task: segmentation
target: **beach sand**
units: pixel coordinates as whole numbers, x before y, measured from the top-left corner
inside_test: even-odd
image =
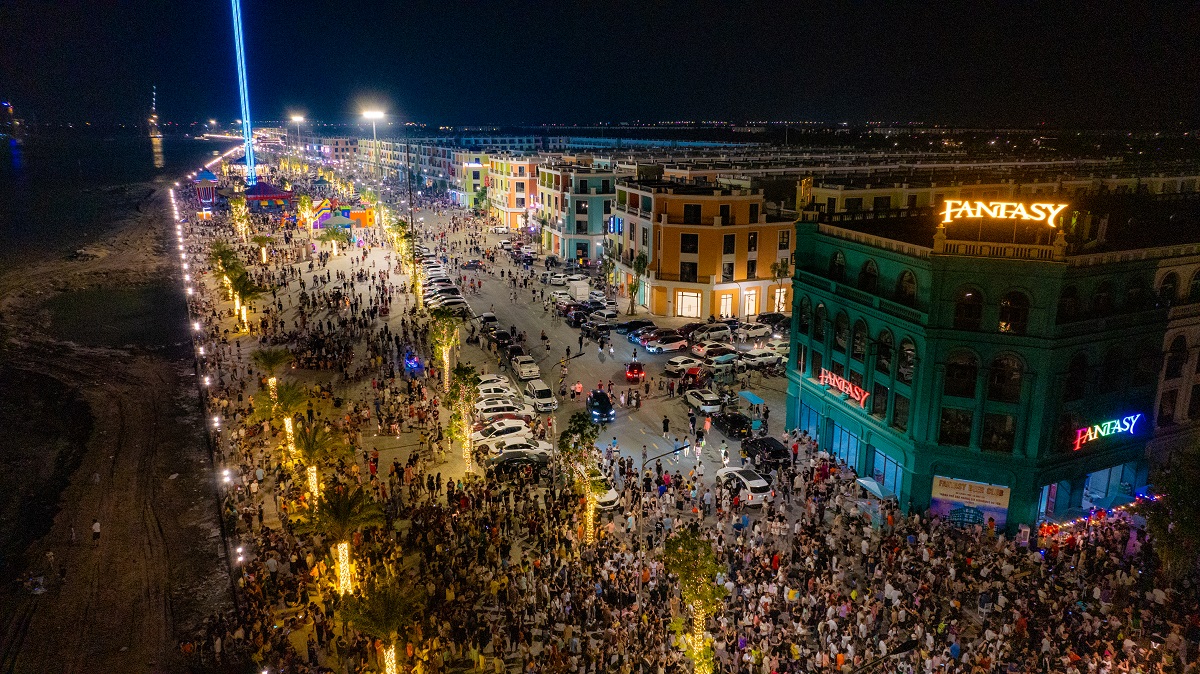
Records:
[[[111,235],[88,245],[88,256],[27,261],[0,276],[0,368],[24,389],[5,393],[7,412],[23,421],[3,443],[21,447],[0,452],[0,505],[25,502],[25,492],[41,495],[44,508],[0,512],[0,517],[29,518],[35,533],[48,532],[6,560],[0,598],[0,672],[178,671],[182,666],[177,647],[180,636],[189,636],[205,615],[230,608],[229,580],[221,549],[213,491],[214,477],[204,441],[191,360],[170,359],[179,349],[80,343],[88,332],[73,329],[74,342],[58,337],[52,299],[73,291],[103,289],[121,291],[174,282],[166,189],[158,189],[137,207]],[[31,574],[44,577],[44,592],[33,594],[19,582]],[[91,536],[93,518],[101,522],[101,544],[93,549]],[[53,492],[62,487],[55,513]],[[26,418],[20,399],[29,396]],[[65,568],[65,581],[58,581],[58,569]],[[187,321],[178,314],[162,320]]]

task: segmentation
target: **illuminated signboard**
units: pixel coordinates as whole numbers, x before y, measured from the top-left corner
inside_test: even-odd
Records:
[[[865,409],[865,402],[870,393],[864,389],[856,385],[844,378],[833,373],[826,369],[822,368],[820,372],[819,383],[823,385],[828,385],[844,393],[856,402]]]
[[[1136,414],[1107,421],[1093,426],[1077,429],[1074,450],[1079,450],[1083,444],[1114,434],[1124,432],[1135,435],[1135,427],[1142,415]]]
[[[946,199],[943,214],[943,224],[966,218],[983,218],[1037,221],[1044,222],[1051,227],[1055,226],[1054,219],[1066,208],[1069,204],[1036,203],[1026,204],[1018,202],[990,202],[955,200]]]

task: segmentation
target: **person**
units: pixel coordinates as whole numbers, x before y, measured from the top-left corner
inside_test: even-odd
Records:
[[[670,427],[670,421],[667,415],[664,415],[662,422],[662,434],[664,439],[666,439],[668,435]]]
[[[98,543],[100,539],[100,524],[98,519],[93,519],[92,532],[93,548],[98,547]]]

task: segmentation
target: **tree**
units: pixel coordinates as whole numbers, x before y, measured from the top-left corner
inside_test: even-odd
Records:
[[[313,216],[313,205],[312,198],[308,195],[303,195],[299,197],[297,204],[297,226],[310,232],[310,221]]]
[[[314,502],[318,501],[320,494],[320,486],[319,471],[321,467],[327,465],[348,454],[348,448],[335,433],[326,430],[323,424],[302,424],[295,434],[295,456],[305,468],[308,486]]]
[[[337,256],[338,246],[339,242],[344,246],[348,246],[350,241],[350,235],[346,228],[340,225],[327,225],[318,237],[318,241],[323,243],[327,242],[332,244],[333,254]]]
[[[474,195],[474,208],[481,211],[486,209],[488,200],[488,187],[485,185],[481,185]]]
[[[590,415],[585,411],[577,411],[572,414],[566,426],[560,434],[558,440],[559,453],[574,463],[579,457],[579,453],[593,446],[599,435],[600,427],[591,420]]]
[[[345,604],[341,617],[358,631],[381,640],[385,644],[384,657],[385,674],[398,674],[396,647],[401,635],[419,632],[421,621],[428,602],[425,588],[416,583],[387,580],[368,585],[362,595],[350,597]]]
[[[242,264],[234,248],[224,241],[216,241],[210,246],[208,258],[209,264],[215,269],[224,274],[228,275],[236,272],[242,268]]]
[[[471,405],[477,398],[480,379],[474,366],[460,362],[453,369],[446,398],[451,411],[448,434],[452,442],[460,442],[468,472],[471,468],[472,452],[470,437]]]
[[[252,361],[257,367],[268,375],[268,385],[273,405],[277,398],[277,380],[275,375],[278,369],[291,363],[293,359],[291,352],[285,348],[278,347],[255,350],[251,356]]]
[[[353,579],[350,554],[350,541],[354,533],[364,528],[384,526],[386,521],[381,505],[371,500],[362,488],[356,486],[353,490],[347,491],[332,490],[316,503],[309,517],[298,522],[296,529],[301,533],[321,533],[334,542],[333,548],[338,578],[338,588],[340,595],[353,591]]]
[[[713,670],[713,654],[710,642],[705,633],[706,618],[721,607],[726,591],[724,587],[716,584],[716,575],[724,569],[717,559],[711,543],[688,527],[667,539],[662,557],[666,570],[678,578],[682,600],[692,609],[692,628],[689,634],[684,634],[682,618],[677,618],[672,625],[681,638],[683,650],[693,662],[696,674],[710,674]]]
[[[235,297],[235,312],[241,310],[241,319],[248,324],[245,320],[245,311],[244,306],[258,299],[267,288],[258,286],[244,270],[231,278],[230,285],[232,291]]]
[[[250,239],[255,245],[259,246],[261,253],[261,262],[266,265],[267,262],[267,245],[271,242],[271,237],[264,235],[256,235]]]
[[[633,267],[634,275],[629,287],[630,299],[629,308],[627,314],[634,315],[637,294],[641,288],[642,280],[650,263],[645,251],[640,251],[633,261]]]
[[[458,326],[461,319],[455,313],[443,308],[437,308],[432,311],[428,327],[429,341],[437,355],[443,375],[443,386],[450,387],[450,357],[452,349],[459,344]]]
[[[1200,455],[1194,451],[1175,454],[1169,463],[1156,470],[1152,482],[1160,495],[1148,506],[1147,521],[1149,532],[1153,538],[1153,548],[1161,564],[1160,572],[1166,581],[1177,582],[1196,572],[1200,559],[1200,491],[1195,487],[1200,479]]]
[[[774,285],[779,286],[783,279],[790,277],[791,273],[790,264],[787,257],[769,265]],[[779,310],[779,307],[773,307],[774,310]]]
[[[245,196],[235,196],[229,200],[231,219],[234,229],[244,242],[249,233],[249,214]]]
[[[252,419],[256,421],[271,420],[280,420],[283,424],[286,436],[287,459],[294,459],[295,446],[294,427],[294,417],[307,409],[308,395],[302,386],[293,382],[285,382],[266,392],[260,391],[255,397],[255,411]]]

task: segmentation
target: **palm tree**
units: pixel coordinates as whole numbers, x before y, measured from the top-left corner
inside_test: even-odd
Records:
[[[371,501],[362,487],[356,487],[351,491],[332,491],[316,503],[309,518],[298,523],[296,529],[301,533],[321,532],[330,540],[335,541],[334,550],[338,579],[338,590],[341,595],[354,590],[350,554],[350,540],[354,533],[363,528],[384,526],[386,521],[382,507],[378,503]]]
[[[337,225],[329,225],[324,228],[318,238],[321,243],[328,242],[332,244],[333,254],[337,255],[338,246],[339,242],[345,246],[349,245],[350,239],[350,235],[344,226]]]
[[[627,314],[634,315],[635,309],[636,298],[649,264],[649,260],[644,250],[642,251],[634,258],[633,265],[634,275],[629,287],[630,297],[630,302]]]
[[[323,424],[303,424],[295,434],[295,456],[305,468],[308,485],[313,501],[317,501],[320,495],[319,470],[321,466],[331,463],[338,458],[347,454],[347,448],[337,435],[326,430]]]
[[[301,195],[298,200],[297,205],[297,226],[307,231],[310,231],[309,223],[313,214],[313,205],[311,196],[307,195]]]
[[[682,638],[683,651],[693,660],[695,674],[711,674],[713,667],[713,653],[705,633],[706,618],[720,607],[726,592],[724,586],[716,584],[716,575],[724,569],[718,561],[710,541],[701,537],[690,529],[685,528],[667,540],[663,557],[665,569],[679,579],[682,599],[692,610],[692,628],[689,634],[683,634],[682,618],[677,618],[673,625]]]
[[[452,371],[446,398],[452,412],[449,423],[448,433],[451,441],[461,443],[467,471],[471,471],[472,451],[470,440],[471,406],[477,398],[480,379],[474,366],[459,361]]]
[[[309,396],[302,386],[293,382],[284,382],[268,392],[259,392],[255,397],[255,413],[253,418],[257,421],[268,420],[282,420],[286,435],[287,441],[288,459],[294,458],[295,449],[294,426],[294,419],[296,415],[306,410]]]
[[[244,270],[231,278],[230,285],[231,289],[235,296],[235,313],[241,310],[241,320],[247,323],[248,330],[248,322],[245,316],[245,311],[244,307],[253,301],[259,298],[266,289],[254,283],[254,282]]]
[[[255,235],[251,240],[254,244],[260,247],[262,265],[267,263],[267,245],[271,242],[271,237],[264,235]]]
[[[770,265],[770,269],[774,285],[780,285],[781,281],[791,275],[790,264],[787,258],[776,261]],[[777,306],[772,309],[776,311],[782,309]]]
[[[386,674],[398,674],[396,647],[402,634],[409,634],[418,630],[427,605],[427,595],[423,586],[410,582],[383,581],[368,586],[362,596],[355,596],[348,599],[343,610],[343,618],[358,631],[379,639],[386,644],[384,652],[384,669]]]
[[[241,263],[234,248],[224,241],[216,241],[210,246],[208,258],[209,264],[222,273],[228,274],[241,268]]]
[[[229,200],[231,219],[236,232],[245,240],[249,232],[249,214],[245,196],[236,196]]]
[[[447,387],[450,385],[450,360],[451,350],[459,344],[458,326],[460,321],[459,316],[445,308],[436,308],[431,313],[431,319],[428,326],[430,343],[438,355],[443,374],[443,385]]]
[[[289,364],[293,359],[291,352],[285,348],[279,347],[259,349],[252,353],[251,359],[258,368],[268,374],[268,384],[273,405],[277,399],[277,380],[275,373],[279,368]]]

